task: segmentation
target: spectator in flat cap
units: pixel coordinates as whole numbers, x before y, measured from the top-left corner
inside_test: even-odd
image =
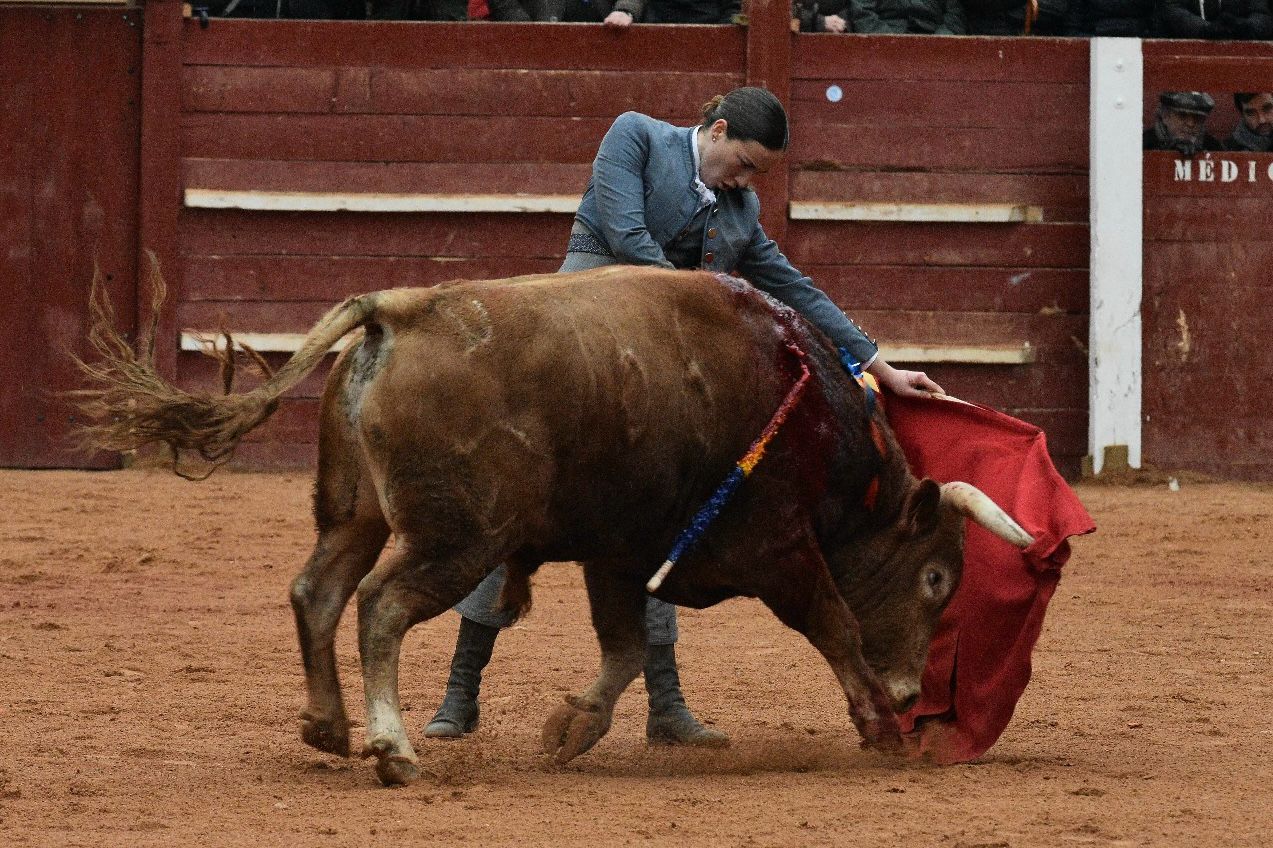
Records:
[[[1240,117],[1232,133],[1224,143],[1225,150],[1232,151],[1267,152],[1273,151],[1273,92],[1261,93],[1234,93],[1234,102]]]
[[[1273,18],[1270,14],[1269,0],[1157,0],[1163,36],[1173,38],[1224,40],[1252,40],[1273,38]]]
[[[1160,95],[1155,123],[1144,132],[1143,141],[1144,150],[1175,151],[1186,156],[1192,156],[1202,150],[1223,150],[1221,143],[1205,131],[1206,122],[1215,104],[1214,99],[1206,92],[1165,92]]]

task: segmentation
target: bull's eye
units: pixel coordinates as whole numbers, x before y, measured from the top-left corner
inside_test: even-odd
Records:
[[[932,592],[937,593],[941,588],[944,581],[944,575],[940,569],[932,569],[926,572],[924,579],[928,587]]]

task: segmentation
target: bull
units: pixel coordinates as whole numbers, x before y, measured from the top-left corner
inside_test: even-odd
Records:
[[[896,717],[917,699],[931,633],[960,581],[965,516],[1020,547],[1031,539],[1012,519],[969,484],[915,479],[881,412],[843,368],[831,343],[794,312],[743,282],[700,272],[611,266],[599,270],[376,292],[350,298],[322,317],[287,364],[251,392],[214,397],[186,393],[165,383],[117,339],[104,363],[87,367],[99,384],[81,393],[100,421],[91,433],[100,447],[126,451],[154,441],[220,461],[339,340],[354,333],[330,372],[322,400],[315,495],[316,545],[290,589],[309,695],[300,736],[318,750],[348,757],[351,743],[332,642],[342,610],[357,592],[358,640],[366,699],[366,756],[375,756],[377,777],[388,786],[417,778],[417,758],[403,725],[398,692],[399,648],[408,629],[453,607],[501,561],[510,567],[500,604],[523,613],[530,606],[530,576],[544,561],[580,561],[602,658],[597,679],[555,711],[543,727],[543,749],[561,763],[584,753],[607,732],[617,698],[642,670],[646,587],[680,532],[765,427],[807,368],[807,384],[752,475],[654,593],[670,603],[703,608],[735,596],[757,597],[785,624],[803,634],[832,667],[864,744],[896,749],[901,744]],[[390,555],[377,562],[391,532],[397,539]]]

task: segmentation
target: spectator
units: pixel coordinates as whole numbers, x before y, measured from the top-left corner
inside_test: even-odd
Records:
[[[1225,40],[1242,40],[1267,39],[1273,36],[1273,18],[1270,14],[1269,0],[1158,0],[1163,36],[1173,38]]]
[[[793,0],[792,9],[793,31],[842,33],[850,31],[848,0]]]
[[[1206,121],[1215,104],[1211,96],[1203,92],[1165,92],[1160,95],[1155,124],[1144,131],[1143,144],[1144,150],[1175,151],[1187,156],[1192,156],[1202,150],[1223,150],[1221,143],[1205,131]]]
[[[964,0],[969,34],[1004,36],[1027,34],[1057,36],[1065,34],[1071,0],[982,0]]]
[[[1156,15],[1154,5],[1155,0],[1070,0],[1070,6],[1065,34],[1071,36],[1124,37],[1150,38],[1157,36]]]
[[[1261,93],[1234,93],[1234,101],[1240,117],[1232,133],[1224,144],[1226,150],[1234,151],[1267,152],[1273,151],[1273,92]]]
[[[851,24],[853,33],[894,34],[909,33],[950,35],[968,33],[964,9],[960,0],[850,0]]]
[[[468,21],[468,0],[371,0],[370,17],[377,20],[419,20],[442,21]]]
[[[685,24],[725,24],[732,23],[741,10],[741,0],[647,0],[646,17],[648,23]]]
[[[524,21],[601,23],[608,27],[625,28],[642,19],[647,0],[489,0],[492,21]]]

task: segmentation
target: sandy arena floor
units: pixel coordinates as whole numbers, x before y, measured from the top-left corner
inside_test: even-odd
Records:
[[[1035,655],[1035,677],[1000,743],[975,764],[943,768],[901,763],[861,751],[831,673],[808,645],[752,602],[733,601],[708,611],[682,613],[681,669],[691,705],[735,739],[729,751],[648,750],[643,741],[644,704],[639,682],[623,697],[612,731],[594,750],[562,769],[537,753],[540,724],[562,697],[592,676],[597,654],[577,568],[547,566],[537,580],[536,610],[502,640],[486,679],[483,726],[464,742],[428,742],[421,732],[441,693],[457,622],[452,613],[414,629],[404,647],[402,691],[426,778],[407,789],[383,790],[367,762],[326,757],[300,743],[296,718],[304,693],[286,587],[310,550],[309,476],[221,473],[198,485],[158,472],[0,472],[0,715],[8,737],[0,748],[0,845],[303,846],[448,843],[483,845],[609,845],[1136,846],[1273,845],[1273,673],[1273,486],[1205,485],[1079,488],[1101,530],[1077,544]],[[338,646],[352,717],[359,722],[363,709],[350,614],[343,623]]]

